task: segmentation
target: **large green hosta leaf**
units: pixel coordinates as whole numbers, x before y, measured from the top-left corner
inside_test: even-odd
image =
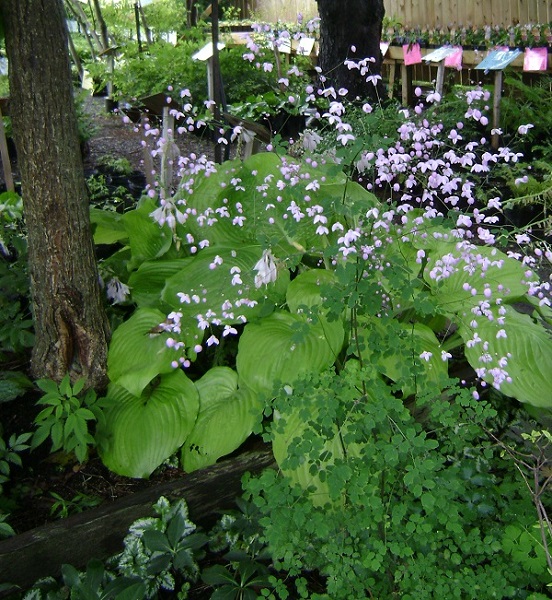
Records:
[[[130,319],[119,326],[113,333],[108,354],[108,376],[111,381],[126,389],[136,396],[140,396],[145,387],[159,374],[168,373],[172,371],[171,363],[174,358],[174,351],[166,347],[166,341],[169,336],[165,333],[152,332],[161,323],[165,321],[167,315],[158,310],[150,308],[137,309]]]
[[[150,215],[157,207],[156,202],[152,199],[147,198],[137,209],[127,212],[123,217],[124,224],[129,237],[129,241],[132,252],[132,267],[138,266],[142,261],[158,258],[166,254],[172,244],[172,235],[168,226],[161,227],[153,219]]]
[[[195,427],[182,448],[181,458],[184,469],[189,472],[215,463],[217,459],[230,453],[240,446],[251,433],[262,412],[262,407],[256,394],[246,388],[237,388],[238,377],[236,372],[227,367],[214,367],[195,383],[199,393],[200,407]]]
[[[276,312],[256,323],[250,323],[245,327],[239,342],[237,359],[237,368],[241,384],[256,392],[271,393],[276,382],[291,383],[300,375],[310,372],[318,372],[332,365],[335,361],[342,347],[344,338],[344,330],[341,321],[327,322],[322,316],[315,325],[310,324],[304,316],[281,312]]]
[[[197,214],[189,218],[185,226],[197,239],[208,239],[212,245],[242,245],[248,243],[260,243],[265,247],[269,247],[275,256],[283,260],[306,251],[322,251],[327,243],[325,236],[316,233],[318,225],[313,222],[314,214],[308,215],[307,208],[315,204],[323,207],[324,214],[328,219],[328,228],[332,226],[334,216],[358,216],[377,203],[376,197],[354,182],[347,182],[343,173],[339,170],[333,173],[330,165],[312,166],[291,157],[281,157],[274,153],[259,153],[243,162],[233,161],[219,166],[217,173],[202,179],[194,187],[193,193],[185,197],[186,206],[195,210]],[[300,164],[301,177],[294,177],[295,167]]]
[[[527,269],[518,261],[509,257],[495,248],[480,246],[474,246],[469,250],[461,252],[448,242],[435,243],[429,253],[429,261],[424,271],[424,278],[436,299],[441,310],[449,314],[463,311],[469,313],[471,307],[486,299],[484,292],[485,288],[489,288],[492,300],[502,296],[505,302],[513,302],[521,298],[527,293],[528,287],[525,281],[534,279],[525,274]],[[437,261],[454,260],[462,256],[459,262],[455,264],[453,273],[437,282],[431,272],[438,267]],[[473,295],[470,288],[464,289],[464,284],[468,284],[471,288],[475,288],[477,293]]]
[[[132,274],[129,279],[129,283],[132,293],[132,299],[140,306],[146,306],[159,307],[161,300],[161,294],[168,279],[178,273],[194,259],[193,257],[183,258],[184,259],[147,261],[141,264],[137,271]]]
[[[191,209],[195,214],[188,213],[188,217],[184,225],[177,225],[177,233],[183,238],[192,233],[196,244],[203,240],[208,240],[211,245],[232,245],[236,246],[257,241],[256,237],[242,227],[233,223],[233,218],[239,215],[235,208],[235,204],[229,202],[228,195],[229,186],[242,166],[242,162],[238,160],[225,162],[217,167],[217,171],[207,177],[200,174],[195,177],[192,195],[185,191],[176,195],[175,200],[182,199],[185,203],[185,207],[180,204],[180,210]],[[229,213],[219,211],[223,206],[227,209]]]
[[[286,295],[286,301],[290,312],[296,313],[301,305],[306,306],[310,308],[321,304],[321,287],[324,285],[335,283],[336,279],[335,272],[323,269],[311,269],[300,274],[289,284]]]
[[[99,450],[103,462],[112,471],[124,476],[146,478],[184,443],[194,426],[199,408],[199,398],[196,386],[178,369],[170,374],[161,376],[158,383],[147,388],[141,396],[134,396],[125,389],[115,384],[109,386],[107,396],[110,405],[106,412],[106,424],[98,430]]]
[[[358,320],[359,324],[358,332],[359,342],[363,348],[363,360],[373,366],[377,371],[399,385],[402,392],[405,397],[418,393],[425,389],[430,385],[439,386],[440,382],[448,375],[448,362],[442,359],[442,348],[433,330],[420,323],[409,324],[400,322],[393,319],[361,316]],[[423,375],[413,373],[412,368],[413,359],[423,371]]]
[[[114,244],[118,242],[122,242],[128,240],[128,234],[124,225],[121,214],[113,211],[102,210],[91,206],[90,211],[90,217],[91,223],[94,227],[94,242],[99,245],[104,244]]]
[[[246,247],[216,247],[203,249],[177,273],[168,279],[162,294],[163,301],[193,319],[199,314],[205,315],[209,311],[224,323],[243,323],[242,315],[249,319],[259,314],[265,303],[269,305],[282,300],[289,281],[289,270],[279,268],[277,281],[257,289],[254,284],[255,272],[253,268],[262,255],[261,246],[248,246]],[[236,274],[231,272],[236,266],[240,271],[241,284],[232,282]],[[191,298],[195,296],[197,301],[181,302],[179,294],[187,294]],[[246,299],[254,301],[256,306],[250,307],[245,303]],[[216,259],[223,262],[213,268]]]
[[[320,477],[319,472],[333,465],[337,459],[343,459],[345,455],[342,439],[336,427],[334,437],[324,439],[305,419],[300,410],[294,410],[282,417],[276,415],[276,421],[283,418],[285,424],[279,423],[280,428],[273,428],[272,445],[272,450],[276,461],[283,473],[292,483],[297,484],[307,492],[312,503],[316,506],[323,506],[332,502],[328,483]],[[296,439],[304,439],[307,435],[312,439],[313,435],[321,445],[317,448],[319,456],[325,455],[325,460],[319,460],[317,466],[318,472],[313,473],[313,462],[307,459],[295,468],[285,468],[285,461],[289,454],[289,447]],[[315,421],[318,410],[314,407],[309,417]]]
[[[465,322],[460,325],[459,332],[466,344],[465,354],[473,369],[485,368],[489,371],[499,367],[498,362],[504,357],[508,358],[504,369],[511,379],[511,383],[504,381],[499,388],[504,394],[514,397],[520,401],[537,407],[546,408],[552,407],[552,335],[528,315],[519,313],[512,308],[505,306],[504,324],[499,324],[497,309],[493,310],[494,316],[492,321],[485,317],[477,317],[477,326],[475,330]],[[475,333],[483,340],[473,345],[467,342],[473,339]],[[489,373],[483,378],[493,384],[493,376]],[[503,331],[507,337],[503,337]]]

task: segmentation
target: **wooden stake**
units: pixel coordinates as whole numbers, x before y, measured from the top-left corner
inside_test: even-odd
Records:
[[[437,71],[436,86],[436,91],[442,98],[444,85],[445,65],[445,60],[443,60],[438,63]]]
[[[494,86],[493,111],[493,129],[499,129],[500,125],[500,107],[502,90],[503,74],[502,70],[495,71]],[[499,146],[499,135],[495,133],[491,137],[491,145],[494,150],[497,150]]]

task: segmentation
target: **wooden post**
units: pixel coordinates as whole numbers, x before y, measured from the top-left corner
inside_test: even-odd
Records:
[[[401,66],[401,72],[402,94],[402,102],[403,106],[410,106],[412,102],[412,66],[403,64]]]
[[[388,99],[392,99],[394,95],[394,88],[396,76],[396,71],[397,61],[393,59],[390,61],[389,70],[388,93]]]
[[[210,108],[211,112],[214,112],[215,95],[214,91],[215,87],[214,77],[213,60],[213,56],[209,57],[206,62],[207,70],[207,77],[208,97],[210,104]]]
[[[498,129],[500,126],[500,107],[502,90],[503,74],[502,70],[495,71],[494,86],[493,109],[493,129]],[[499,135],[495,133],[491,137],[491,147],[495,150],[497,150],[499,146]]]
[[[13,192],[15,189],[11,167],[11,163],[8,150],[2,113],[0,108],[0,154],[2,162],[5,183],[7,191]]]
[[[445,61],[444,59],[438,63],[437,71],[436,86],[436,91],[442,98],[444,85],[445,65]]]

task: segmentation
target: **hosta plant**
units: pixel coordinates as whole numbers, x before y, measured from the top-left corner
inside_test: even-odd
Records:
[[[300,377],[358,363],[361,368],[371,365],[390,389],[405,401],[422,393],[425,380],[437,386],[462,362],[473,368],[462,384],[477,395],[489,385],[531,406],[548,410],[552,404],[550,377],[552,341],[544,323],[550,320],[549,284],[536,275],[540,262],[552,259],[548,249],[531,250],[526,232],[512,231],[520,252],[498,248],[509,232],[498,228],[503,210],[501,197],[481,198],[493,166],[518,162],[519,153],[504,146],[493,154],[484,140],[463,139],[460,124],[449,130],[439,118],[439,106],[424,114],[424,107],[399,113],[395,136],[378,149],[367,144],[376,140],[372,117],[377,108],[364,104],[365,123],[357,132],[346,121],[348,106],[335,89],[319,94],[328,100],[326,112],[319,112],[320,126],[332,129],[337,148],[316,152],[322,135],[304,132],[292,157],[279,149],[219,165],[196,155],[179,159],[180,185],[175,188],[161,176],[133,212],[96,220],[96,238],[117,240],[123,247],[104,263],[121,282],[121,301],[137,305],[134,314],[114,332],[108,359],[110,383],[106,424],[100,428],[100,454],[110,468],[129,476],[146,476],[178,449],[187,470],[206,465],[236,448],[251,432],[276,384],[292,385]],[[466,93],[466,132],[488,127],[485,111],[486,91],[477,89]],[[169,151],[161,138],[156,154]],[[185,117],[188,104],[174,112]]]

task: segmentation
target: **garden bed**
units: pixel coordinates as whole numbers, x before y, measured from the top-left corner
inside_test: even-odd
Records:
[[[241,494],[241,477],[247,471],[255,473],[273,464],[272,455],[268,447],[259,446],[257,450],[250,450],[226,460],[212,467],[189,474],[180,473],[178,478],[172,481],[157,484],[96,508],[33,529],[0,543],[0,572],[2,576],[0,583],[11,583],[20,588],[28,588],[41,577],[58,576],[62,565],[68,563],[79,568],[84,567],[93,558],[104,559],[122,551],[122,541],[130,526],[136,519],[151,515],[151,507],[161,495],[173,500],[184,498],[189,507],[191,519],[197,524],[204,527],[212,526],[223,510],[233,509],[235,500]]]

